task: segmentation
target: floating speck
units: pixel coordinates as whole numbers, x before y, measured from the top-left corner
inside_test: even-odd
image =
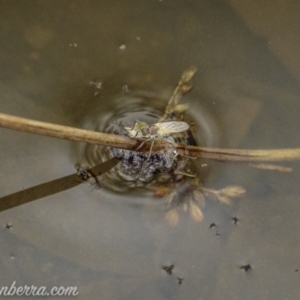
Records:
[[[166,274],[172,275],[174,267],[173,263],[172,265],[168,266],[163,266],[162,269],[168,273]]]
[[[125,44],[121,44],[119,47],[120,50],[125,50],[126,49],[126,45]]]
[[[243,265],[239,268],[245,271],[246,272],[250,271],[251,269],[252,271],[252,268],[250,264],[246,264],[248,265]]]
[[[101,89],[102,85],[102,82],[98,81],[90,81],[89,84],[93,86],[95,86],[95,88],[100,89]]]
[[[240,221],[239,220],[235,215],[233,218],[232,216],[232,220],[234,224],[236,224]]]
[[[127,94],[129,91],[128,85],[123,85],[122,89],[123,93]]]
[[[10,229],[13,225],[10,223],[6,223],[5,227],[6,229]]]

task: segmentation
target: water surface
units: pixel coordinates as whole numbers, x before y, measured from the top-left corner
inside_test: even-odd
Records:
[[[164,106],[183,70],[192,65],[198,66],[194,90],[183,99],[190,104],[189,115],[199,123],[207,145],[255,149],[299,147],[299,90],[294,68],[291,72],[284,54],[277,56],[267,34],[260,36],[229,1],[118,1],[1,1],[0,33],[1,37],[0,108],[2,112],[49,122],[92,129],[109,127],[120,111],[135,119],[133,95],[142,93],[150,98],[161,99],[162,103],[148,102],[144,118],[151,109],[158,113]],[[229,207],[212,201],[207,201],[204,211],[204,221],[200,224],[183,214],[176,228],[170,228],[164,218],[166,210],[165,202],[140,194],[115,193],[108,189],[92,190],[88,183],[1,212],[1,284],[10,285],[15,279],[18,285],[77,286],[82,299],[227,299],[296,299],[299,294],[299,239],[296,234],[299,227],[299,163],[288,163],[295,170],[289,174],[258,170],[227,163],[221,164],[207,161],[209,170],[202,173],[204,185],[213,188],[220,188],[230,185],[241,185],[247,189],[247,195]],[[47,182],[76,173],[75,164],[87,165],[93,163],[85,151],[87,145],[0,129],[1,197]],[[171,276],[162,267],[174,264]],[[268,6],[259,9],[268,20]],[[247,273],[241,267],[249,264],[253,268]],[[289,34],[288,13],[285,14],[286,30]],[[232,217],[237,217],[239,221],[235,225]],[[256,12],[258,7],[248,7]],[[296,9],[290,6],[285,11]],[[178,278],[184,278],[181,285]]]

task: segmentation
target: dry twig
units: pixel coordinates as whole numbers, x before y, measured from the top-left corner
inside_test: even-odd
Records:
[[[130,150],[136,149],[141,143],[139,140],[119,135],[110,134],[92,131],[66,126],[43,122],[0,113],[0,126],[6,128],[37,134],[75,141],[97,144]],[[205,158],[219,161],[250,162],[285,161],[300,160],[300,148],[290,149],[258,150],[248,150],[211,148],[191,146],[187,145],[175,144],[174,146],[183,153],[187,148],[190,156],[200,158]],[[153,147],[153,151],[157,151],[165,148],[167,142],[161,141],[157,141]],[[149,151],[152,142],[148,142],[139,149],[143,152]]]

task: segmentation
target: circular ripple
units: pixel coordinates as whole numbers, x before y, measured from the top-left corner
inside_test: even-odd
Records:
[[[131,127],[136,120],[142,121],[148,124],[153,124],[157,122],[164,111],[167,100],[159,99],[155,93],[141,91],[135,94],[121,95],[113,100],[114,106],[114,111],[104,112],[84,125],[92,130],[109,133],[125,134],[127,132],[121,127],[126,126]],[[152,190],[159,183],[166,182],[169,178],[169,173],[163,173],[156,175],[154,179],[149,182],[146,179],[145,182],[138,179],[139,175],[128,171],[121,162],[107,172],[101,175],[101,181],[103,186],[108,189],[115,192],[122,193],[135,192],[141,194],[141,191],[146,192]],[[218,131],[211,115],[204,108],[194,101],[186,101],[192,103],[191,107],[188,111],[186,122],[194,122],[196,130],[192,133],[197,145],[212,147],[218,143]],[[98,145],[86,144],[83,150],[87,162],[91,167],[111,159],[120,150]],[[155,155],[161,155],[156,153],[151,156],[150,163],[155,162]],[[146,159],[148,154],[139,154],[140,159]],[[161,156],[158,161],[163,157]]]

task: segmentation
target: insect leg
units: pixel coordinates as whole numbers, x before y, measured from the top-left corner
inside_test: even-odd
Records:
[[[196,174],[194,174],[183,172],[176,170],[173,172],[176,174],[182,175],[188,177],[195,178],[196,176]]]
[[[149,153],[146,161],[148,161],[151,155],[153,146],[154,144],[155,139],[152,139],[152,141]]]
[[[150,138],[146,140],[141,143],[141,145],[137,146],[139,147],[135,149],[135,151],[139,150],[143,145],[151,139],[152,138]]]

